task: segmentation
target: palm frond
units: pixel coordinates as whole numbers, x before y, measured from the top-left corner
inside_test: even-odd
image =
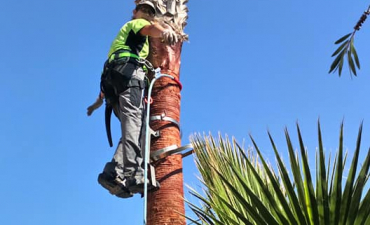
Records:
[[[370,158],[370,150],[358,173],[356,168],[359,164],[360,146],[362,134],[362,123],[359,130],[353,158],[349,171],[348,177],[344,180],[343,172],[347,155],[343,153],[343,122],[340,127],[339,148],[332,164],[330,157],[325,158],[321,129],[318,122],[318,149],[316,155],[316,174],[312,174],[308,161],[308,157],[300,128],[297,123],[297,128],[299,148],[299,156],[295,151],[287,129],[285,129],[285,134],[290,163],[290,169],[284,164],[271,135],[268,133],[277,163],[278,172],[266,161],[252,136],[250,136],[253,146],[246,151],[234,139],[222,138],[220,134],[217,142],[212,136],[204,136],[196,135],[191,139],[196,155],[195,161],[201,176],[203,186],[204,196],[190,187],[190,193],[202,202],[202,207],[188,201],[189,206],[199,219],[188,218],[193,224],[208,224],[217,225],[221,224],[274,225],[342,225],[349,224],[364,225],[370,222],[370,191],[367,182],[369,178]],[[289,169],[292,173],[290,178]]]

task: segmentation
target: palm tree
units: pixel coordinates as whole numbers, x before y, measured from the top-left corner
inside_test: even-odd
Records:
[[[347,178],[342,177],[347,156],[343,152],[343,123],[340,130],[338,151],[333,161],[326,157],[324,151],[320,125],[318,122],[318,150],[316,156],[316,171],[314,175],[308,163],[307,154],[298,124],[297,126],[300,159],[294,149],[288,131],[285,131],[286,140],[290,161],[290,169],[284,164],[270,134],[269,138],[276,157],[278,172],[264,159],[257,145],[252,137],[253,148],[246,152],[234,140],[230,141],[221,137],[217,143],[212,136],[203,138],[198,135],[192,138],[192,142],[196,156],[196,163],[201,175],[201,181],[204,185],[204,196],[196,190],[191,188],[189,192],[202,202],[202,207],[188,201],[189,206],[199,219],[187,218],[195,224],[216,224],[279,225],[297,224],[302,225],[361,225],[370,224],[370,189],[366,184],[369,178],[370,152],[369,150],[362,166],[358,171],[360,147],[362,131],[362,124],[359,130],[355,151]]]
[[[184,199],[182,165],[182,158],[181,154],[168,156],[154,163],[156,176],[161,186],[159,190],[148,194],[147,217],[147,225],[153,225],[170,224],[185,225],[185,218],[180,215],[185,212]],[[172,27],[181,37],[181,41],[172,46],[163,44],[160,39],[150,39],[150,53],[148,60],[153,64],[154,68],[161,68],[161,73],[170,75],[179,81],[182,41],[187,39],[187,36],[183,33],[183,29],[186,24],[187,14],[186,0],[169,0],[165,1],[161,0],[151,0],[156,7],[157,15],[159,22],[164,23]],[[156,116],[164,114],[180,123],[180,106],[181,94],[180,96],[181,85],[167,77],[163,77],[155,82],[152,94],[153,103],[151,106],[151,116]],[[152,140],[151,147],[151,153],[172,145],[181,146],[181,137],[179,128],[175,126],[168,121],[155,120],[150,123],[152,130],[160,130],[160,137]]]
[[[168,224],[185,224],[185,219],[178,214],[184,212],[183,191],[182,156],[177,154],[165,158],[155,163],[156,179],[160,182],[161,188],[157,191],[148,194],[148,205],[147,210],[148,212],[147,225]],[[151,109],[151,116],[157,116],[164,113],[177,121],[180,121],[180,89],[178,85],[169,78],[163,77],[155,83],[152,96],[153,102]],[[172,145],[181,146],[180,130],[175,126],[172,126],[171,122],[158,120],[151,123],[152,130],[160,130],[160,137],[152,139],[151,148],[151,153]],[[156,62],[156,60],[165,61],[169,59],[167,51],[179,54],[181,51],[181,43],[176,44],[176,46],[171,46],[163,47],[163,43],[157,43],[156,40],[151,40],[151,52],[160,52],[159,55],[152,54],[151,62]],[[161,66],[161,72],[179,78],[178,68],[173,68],[180,64],[176,56],[177,60],[167,65],[163,65],[154,63],[155,67]]]

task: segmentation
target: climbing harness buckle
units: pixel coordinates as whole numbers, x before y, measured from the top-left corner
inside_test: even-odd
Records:
[[[142,58],[138,58],[140,59],[137,59],[138,63],[143,65],[144,66],[149,70],[153,72],[155,71],[153,65],[147,60]]]

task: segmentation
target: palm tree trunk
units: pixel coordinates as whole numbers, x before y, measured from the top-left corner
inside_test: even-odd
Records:
[[[161,187],[158,191],[148,194],[148,201],[147,210],[148,214],[147,225],[168,225],[172,224],[181,225],[185,225],[186,222],[184,217],[180,215],[185,213],[183,197],[184,196],[182,166],[182,158],[181,154],[168,156],[164,159],[155,162],[156,178],[160,183]],[[151,116],[160,115],[164,113],[168,116],[180,122],[180,102],[181,98],[179,85],[171,79],[166,77],[163,77],[155,82],[152,93],[153,103],[151,106]],[[182,46],[182,42],[178,42],[173,46],[169,46],[161,43],[160,39],[150,38],[150,54],[148,58],[152,63],[155,68],[160,67],[162,74],[167,74],[179,79],[180,62],[180,58]],[[170,122],[157,120],[150,123],[153,130],[160,130],[160,137],[151,140],[151,151],[155,151],[173,145],[181,146],[180,130]]]

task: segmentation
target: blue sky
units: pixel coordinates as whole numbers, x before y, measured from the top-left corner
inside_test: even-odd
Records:
[[[0,224],[14,225],[85,224],[97,225],[118,223],[123,224],[141,224],[143,202],[139,196],[123,200],[109,195],[96,181],[105,163],[111,159],[115,149],[108,147],[104,127],[103,108],[94,113],[92,117],[86,117],[86,107],[94,101],[97,95],[101,69],[112,41],[121,26],[130,19],[134,1],[120,1],[116,0],[96,1],[66,0],[62,1],[28,0],[4,1],[0,10],[0,69],[1,73],[0,94],[0,172]],[[340,123],[344,121],[344,144],[351,158],[355,145],[359,124],[364,121],[362,156],[368,151],[370,122],[369,105],[370,87],[370,72],[368,44],[370,28],[367,22],[357,34],[355,42],[362,66],[358,77],[351,79],[346,66],[341,77],[327,73],[332,60],[330,56],[335,49],[334,41],[351,31],[369,3],[361,1],[335,0],[303,2],[290,0],[278,1],[250,1],[242,0],[226,1],[188,0],[189,18],[185,32],[189,34],[190,42],[183,45],[180,79],[183,85],[181,107],[182,143],[187,144],[192,133],[208,133],[234,136],[240,143],[245,139],[246,146],[251,145],[247,135],[252,134],[263,153],[273,161],[271,148],[268,141],[267,130],[271,132],[280,151],[285,155],[284,128],[288,128],[297,147],[295,124],[299,122],[312,163],[317,142],[317,122],[320,117],[325,147],[328,153],[337,150]],[[191,156],[184,160],[184,182],[197,187],[196,170]],[[113,126],[113,138],[117,141],[119,137],[118,121]]]

